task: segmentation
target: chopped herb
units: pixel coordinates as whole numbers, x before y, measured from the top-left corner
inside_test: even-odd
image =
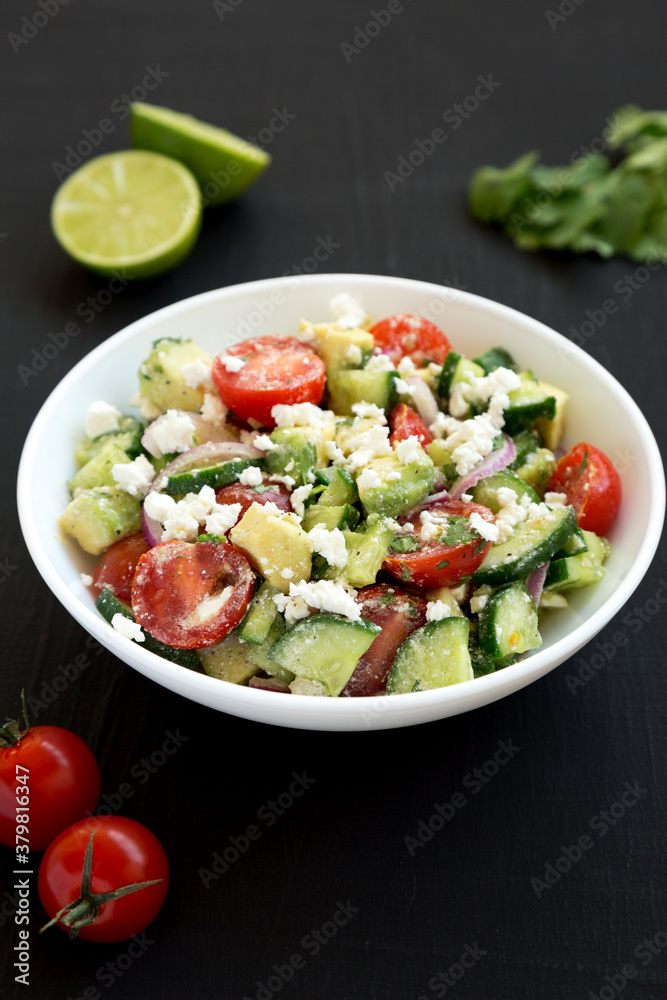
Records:
[[[448,566],[450,562],[446,559],[444,559],[437,564],[436,565],[436,569],[441,570]]]
[[[482,538],[473,551],[473,555],[477,555],[483,550],[487,543],[486,539]]]
[[[588,457],[589,453],[588,448],[584,454],[578,471],[576,477],[574,481],[576,484],[584,472],[587,467],[588,463]]]
[[[418,543],[414,537],[396,535],[390,545],[391,551],[402,553],[415,551],[418,547]]]

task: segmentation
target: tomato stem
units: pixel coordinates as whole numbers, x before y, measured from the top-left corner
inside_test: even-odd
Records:
[[[87,846],[84,859],[80,896],[75,900],[61,908],[50,921],[40,929],[40,933],[59,922],[69,929],[69,937],[71,941],[77,937],[80,929],[94,922],[98,915],[99,908],[104,904],[163,881],[163,879],[157,879],[141,883],[130,884],[104,893],[93,893],[91,889],[92,858],[93,839],[96,830],[92,830]]]
[[[6,724],[0,727],[0,746],[5,748],[17,745],[29,732],[30,726],[27,713],[27,709],[25,695],[25,691],[21,691],[22,712],[25,728],[21,731],[20,724],[20,720],[13,720],[6,716]]]

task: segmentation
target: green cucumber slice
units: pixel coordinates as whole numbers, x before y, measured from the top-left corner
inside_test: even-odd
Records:
[[[530,486],[517,476],[508,472],[500,472],[479,481],[471,490],[474,502],[489,508],[495,515],[501,510],[497,498],[497,493],[500,488],[509,488],[515,491],[519,502],[525,494],[529,496],[531,502],[540,503],[540,497]]]
[[[237,480],[239,475],[246,469],[251,466],[263,468],[264,459],[246,459],[236,458],[216,466],[193,470],[168,477],[162,492],[172,496],[190,493],[198,493],[205,485],[215,489],[228,485]]]
[[[516,582],[493,593],[479,613],[478,622],[478,639],[480,650],[491,662],[498,663],[511,656],[520,654],[539,647],[543,643],[539,632],[537,608],[524,582]]]
[[[266,580],[263,581],[254,597],[247,613],[237,630],[237,634],[240,640],[262,646],[279,611],[272,597],[282,592]]]
[[[322,683],[330,696],[338,696],[347,683],[359,659],[368,650],[381,628],[364,619],[354,621],[329,613],[321,613],[300,621],[287,630],[270,649],[267,657],[279,666],[294,672],[297,676]]]
[[[411,634],[399,648],[389,676],[387,690],[390,695],[415,691],[435,689],[473,679],[474,675],[469,650],[469,621],[462,617],[450,617],[437,621],[429,622]]]
[[[505,542],[491,546],[483,563],[473,576],[474,585],[487,584],[493,586],[524,579],[536,569],[551,559],[554,554],[565,544],[577,526],[576,515],[572,506],[566,506],[550,510],[544,514],[516,526],[513,535]]]
[[[331,375],[327,383],[330,407],[336,413],[342,415],[353,415],[352,407],[355,403],[362,402],[372,403],[389,412],[396,397],[394,382],[399,373],[392,371],[344,370]]]

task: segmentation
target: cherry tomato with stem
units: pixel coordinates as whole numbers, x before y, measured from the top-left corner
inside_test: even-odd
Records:
[[[19,853],[44,850],[60,831],[96,808],[99,799],[101,784],[99,768],[94,756],[84,741],[73,732],[53,725],[29,726],[24,692],[22,692],[23,718],[24,726],[22,730],[19,720],[8,720],[0,729],[0,843],[15,849]]]
[[[73,938],[108,943],[123,941],[141,932],[152,922],[163,905],[169,881],[169,868],[165,852],[155,835],[143,825],[127,817],[105,815],[87,818],[68,827],[50,844],[41,861],[38,876],[38,894],[49,919],[40,931],[56,924]]]

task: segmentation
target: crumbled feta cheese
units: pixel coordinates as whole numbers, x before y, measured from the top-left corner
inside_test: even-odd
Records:
[[[340,529],[336,528],[329,530],[322,525],[316,525],[308,533],[308,543],[311,551],[321,554],[331,566],[341,569],[345,567],[348,557],[345,541],[345,537]]]
[[[138,642],[145,642],[145,637],[143,631],[140,625],[128,617],[117,612],[113,617],[111,623],[113,628],[120,634],[131,640]]]
[[[180,453],[193,447],[195,428],[193,422],[187,413],[172,410],[168,410],[166,414],[158,418],[150,427],[150,435],[145,445],[147,449],[154,457],[158,458],[165,454]]]
[[[455,418],[442,412],[439,412],[434,422],[429,426],[429,430],[434,438],[446,438],[453,433],[461,426],[461,422]]]
[[[177,540],[188,541],[194,540],[200,532],[200,524],[204,524],[207,533],[221,536],[236,524],[242,508],[241,504],[222,505],[217,503],[214,490],[210,487],[204,486],[198,494],[190,493],[177,502],[170,496],[154,492],[149,494],[144,503],[144,509],[149,517],[158,521],[164,526],[161,541]]]
[[[263,474],[261,469],[256,466],[249,466],[242,471],[238,476],[238,479],[241,484],[251,486],[256,486],[261,484],[263,479]]]
[[[361,611],[354,599],[356,592],[346,588],[341,584],[334,581],[320,580],[313,582],[306,582],[290,583],[289,592],[289,597],[301,597],[307,605],[316,609],[341,615],[355,621],[361,619]]]
[[[246,361],[240,357],[232,355],[220,355],[220,361],[227,371],[231,373],[237,373],[245,366]]]
[[[288,475],[273,474],[269,476],[269,482],[275,482],[282,483],[290,489],[295,485],[296,480],[292,477]]]
[[[162,411],[156,404],[146,398],[138,391],[130,400],[130,405],[136,407],[139,411],[141,418],[146,421],[152,421],[159,417]]]
[[[551,508],[561,507],[567,505],[567,494],[558,492],[546,491],[544,498],[544,502]]]
[[[402,395],[414,396],[415,389],[411,386],[401,378],[394,378],[394,387],[397,392]]]
[[[116,407],[100,400],[93,403],[88,407],[84,421],[84,430],[87,437],[91,438],[95,438],[103,434],[118,430],[121,413]]]
[[[162,523],[172,514],[176,506],[176,502],[172,496],[155,491],[149,494],[144,501],[144,510],[147,516]]]
[[[397,370],[401,376],[414,374],[415,371],[417,371],[417,367],[409,356],[405,356],[400,361],[397,367]]]
[[[397,481],[401,479],[401,475],[400,471],[396,470],[391,470],[385,474],[384,478],[385,482]]]
[[[280,611],[284,614],[286,623],[289,627],[297,621],[309,616],[309,608],[305,601],[300,597],[288,597],[281,594],[273,596],[273,600]]]
[[[487,604],[489,595],[486,592],[478,595],[473,595],[470,601],[470,611],[475,614],[480,612]]]
[[[361,303],[350,294],[346,292],[341,292],[332,297],[329,303],[330,310],[338,326],[346,329],[359,327],[366,320],[367,316],[366,312]]]
[[[93,578],[91,575],[81,572],[80,577],[81,583],[86,587],[92,586],[93,582]]]
[[[155,469],[145,456],[141,455],[129,463],[116,463],[111,468],[111,475],[115,482],[130,495],[136,497],[144,497],[155,477]]]
[[[294,575],[294,571],[288,567],[284,567],[280,572],[281,577],[287,580],[291,579]]]
[[[354,344],[350,344],[346,353],[347,359],[352,362],[353,365],[360,365],[362,360],[362,350],[358,345]]]
[[[290,496],[290,501],[294,512],[301,518],[305,515],[305,506],[304,502],[310,494],[313,488],[313,484],[305,484],[293,490]]]
[[[485,520],[478,512],[473,512],[470,516],[470,525],[481,537],[487,541],[496,542],[499,536],[499,529],[496,524]]]
[[[389,428],[375,423],[369,428],[360,432],[349,439],[348,446],[352,449],[346,460],[346,466],[350,472],[367,466],[373,459],[392,454],[392,449],[389,443]]]
[[[438,621],[450,617],[451,613],[451,609],[449,605],[440,600],[435,601],[428,601],[426,609],[426,617],[427,621]]]
[[[480,414],[461,423],[453,433],[448,436],[446,440],[447,446],[452,448],[451,456],[459,476],[467,475],[477,465],[493,450],[494,440],[498,434],[498,430],[493,424],[487,414]]]
[[[395,370],[395,365],[388,355],[381,353],[374,353],[369,359],[365,366],[365,370],[376,372],[386,372]]]
[[[324,444],[324,448],[326,456],[333,465],[338,466],[344,466],[346,461],[344,452],[336,445],[334,441],[326,441]]]
[[[420,462],[424,454],[419,439],[416,435],[410,435],[407,439],[397,442],[395,450],[397,455],[401,463],[405,465]]]
[[[211,367],[209,363],[202,358],[181,365],[180,372],[187,386],[194,389],[202,387],[212,387]]]
[[[364,490],[375,488],[382,485],[382,481],[377,471],[370,468],[364,468],[356,481],[359,489]]]
[[[204,400],[200,412],[203,419],[208,423],[217,424],[221,424],[225,423],[228,413],[228,409],[216,394],[211,392],[204,393]]]
[[[472,494],[464,493],[459,498],[462,502],[467,503],[468,503],[472,502],[473,498]]]
[[[352,404],[351,409],[355,416],[355,423],[360,419],[369,418],[380,424],[387,424],[386,414],[383,409],[374,404],[363,401]]]
[[[266,451],[274,451],[279,449],[279,445],[272,440],[269,435],[255,435],[250,443],[259,450]]]
[[[239,518],[242,508],[241,504],[238,503],[234,504],[215,504],[211,513],[205,517],[204,521],[205,525],[206,533],[214,535],[222,536],[230,529],[235,526]]]
[[[301,426],[319,428],[323,427],[334,420],[334,415],[332,411],[325,411],[313,404],[308,402],[289,405],[285,404],[277,404],[271,409],[271,414],[276,426],[281,428]]]

